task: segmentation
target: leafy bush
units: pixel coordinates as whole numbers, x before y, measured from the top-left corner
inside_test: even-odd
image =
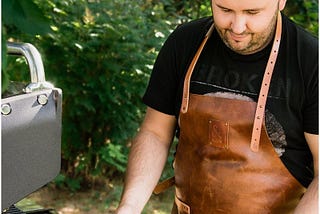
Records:
[[[64,169],[71,176],[83,176],[88,178],[92,175],[112,175],[118,172],[124,172],[130,140],[136,132],[144,111],[141,101],[156,53],[169,28],[156,14],[151,4],[144,3],[144,1],[104,1],[98,2],[70,1],[51,1],[51,5],[45,8],[49,13],[53,24],[52,29],[56,32],[47,37],[39,38],[40,46],[44,48],[45,64],[48,71],[48,79],[53,80],[56,85],[62,88],[64,93],[63,112],[63,138],[62,145]],[[44,6],[38,1],[39,5]]]
[[[293,20],[300,25],[316,36],[318,36],[318,25],[319,27],[318,18],[318,11],[319,7],[318,2],[317,0],[307,0],[309,1],[303,0],[297,0],[293,1],[287,1],[287,5],[284,12]]]
[[[33,36],[50,32],[49,21],[35,3],[31,1],[7,0],[1,1],[2,13],[2,20],[3,24],[2,28],[1,53],[1,58],[2,62],[1,67],[2,75],[1,84],[1,91],[3,92],[7,89],[9,81],[9,76],[13,76],[12,74],[8,74],[7,70],[11,71],[15,69],[7,69],[7,63],[8,59],[7,54],[6,41],[11,37],[7,38],[7,30],[11,36],[23,33]]]

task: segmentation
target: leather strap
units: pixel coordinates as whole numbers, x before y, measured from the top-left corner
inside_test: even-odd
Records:
[[[176,178],[172,177],[170,178],[169,178],[157,184],[154,190],[153,191],[154,195],[155,193],[156,195],[161,193],[167,189],[175,184],[175,179]]]
[[[189,214],[191,213],[190,206],[189,206],[180,200],[179,200],[177,196],[175,194],[175,203],[177,207],[178,210],[178,214]]]
[[[281,13],[279,12],[277,21],[277,25],[275,35],[275,39],[274,39],[272,48],[267,65],[265,71],[260,91],[256,109],[254,123],[253,127],[250,147],[252,151],[257,152],[259,151],[259,147],[260,137],[262,129],[262,125],[264,120],[265,107],[270,84],[272,75],[277,58],[278,53],[281,39],[282,28],[282,24]]]
[[[180,111],[183,113],[186,113],[188,109],[189,99],[190,80],[191,78],[192,73],[200,55],[208,39],[211,35],[213,31],[214,27],[214,24],[212,24],[210,28],[206,34],[204,39],[200,45],[189,67],[185,77],[184,84],[183,93],[183,97]]]

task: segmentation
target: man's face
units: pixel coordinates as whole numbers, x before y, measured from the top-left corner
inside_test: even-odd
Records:
[[[285,0],[212,0],[212,8],[215,26],[221,38],[228,47],[237,53],[245,55],[254,53],[259,51],[266,47],[273,38],[277,19],[278,12],[284,8],[285,4]]]

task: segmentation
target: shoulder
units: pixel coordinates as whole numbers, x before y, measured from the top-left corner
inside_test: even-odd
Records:
[[[283,52],[282,57],[285,57],[288,65],[293,69],[297,70],[301,74],[304,81],[311,81],[317,75],[318,71],[318,56],[319,58],[318,49],[318,38],[308,32],[300,26],[295,23],[287,17],[283,15],[283,34],[282,41],[283,39],[282,50]]]
[[[301,47],[305,52],[306,48],[312,48],[316,53],[318,50],[318,38],[310,33],[287,17],[288,16],[282,15],[283,19],[283,25],[287,39],[290,43],[296,43],[298,48]]]

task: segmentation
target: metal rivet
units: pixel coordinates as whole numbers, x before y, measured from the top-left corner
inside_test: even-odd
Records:
[[[47,104],[48,100],[47,96],[42,94],[43,95],[39,95],[37,98],[38,103],[42,105],[43,105]]]
[[[8,104],[3,104],[1,107],[1,114],[6,115],[10,114],[12,109],[11,110],[11,106]]]

